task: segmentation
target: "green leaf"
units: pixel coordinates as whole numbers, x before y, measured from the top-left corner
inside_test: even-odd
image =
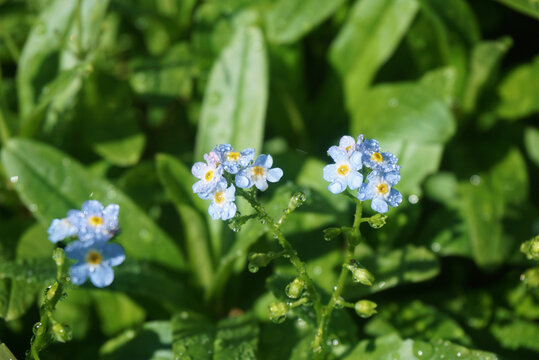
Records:
[[[4,343],[1,343],[0,346],[0,360],[17,360],[16,357],[15,357]]]
[[[464,345],[471,345],[472,341],[457,322],[447,315],[432,306],[425,304],[418,300],[415,300],[411,302],[403,304],[395,303],[385,304],[379,307],[379,313],[368,322],[365,326],[365,331],[369,336],[378,337],[394,333],[403,337],[426,341],[441,339],[449,340]]]
[[[199,282],[207,289],[210,287],[214,273],[206,220],[202,214],[206,213],[207,209],[207,205],[193,193],[192,188],[193,177],[189,170],[180,161],[169,155],[159,153],[156,157],[157,171],[160,179],[167,192],[172,199],[182,220],[187,250],[187,254],[191,268],[197,275]]]
[[[506,348],[513,350],[522,349],[526,349],[539,352],[539,345],[536,340],[539,336],[539,326],[534,322],[521,319],[517,317],[511,312],[500,307],[496,312],[494,321],[490,329],[492,335]]]
[[[539,167],[539,129],[532,127],[526,127],[524,134],[524,142],[529,158]]]
[[[375,280],[371,288],[354,283],[344,291],[351,297],[356,298],[388,289],[400,285],[425,281],[435,277],[440,272],[440,265],[436,256],[424,247],[418,247],[411,245],[407,245],[403,248],[380,252],[375,252],[365,245],[361,245],[356,248],[355,257],[360,263],[374,275]]]
[[[462,102],[462,110],[468,113],[474,111],[478,100],[482,91],[488,84],[489,80],[491,80],[504,56],[512,45],[512,38],[505,37],[498,40],[492,41],[483,41],[476,44],[471,53],[470,68],[468,79],[464,92]]]
[[[173,339],[173,351],[177,359],[212,359],[216,360],[237,359],[256,359],[259,328],[252,315],[243,315],[222,319],[215,325],[203,317],[194,313],[182,312],[175,317],[172,321]]]
[[[268,93],[267,64],[265,48],[263,38],[259,29],[254,27],[238,28],[231,42],[222,52],[212,68],[208,84],[205,92],[200,121],[196,139],[195,160],[202,159],[202,155],[210,151],[216,144],[229,143],[237,149],[250,147],[260,150],[264,131],[264,122]]]
[[[134,330],[128,330],[122,334],[106,342],[100,349],[100,355],[103,360],[133,360],[137,359],[154,360],[171,360],[175,359],[171,350],[172,338],[171,324],[167,321],[155,321],[145,323],[141,328]]]
[[[498,88],[498,92],[501,99],[498,111],[498,115],[503,118],[509,120],[516,120],[539,112],[539,57],[536,57],[531,63],[519,66],[510,72],[503,80]]]
[[[434,360],[445,359],[476,360],[497,360],[498,358],[495,354],[471,349],[456,345],[448,341],[437,340],[437,341],[426,342],[409,339],[403,340],[397,335],[393,334],[372,340],[365,340],[359,343],[352,351],[342,358],[342,360],[352,360],[357,359],[368,360],[391,359],[396,358],[410,360]]]
[[[143,308],[127,296],[119,292],[115,292],[99,290],[100,291],[91,291],[90,294],[93,299],[95,308],[100,319],[100,326],[101,330],[105,336],[109,337],[123,331],[135,326],[144,322],[146,315],[144,308]]]
[[[43,226],[48,226],[53,219],[65,217],[69,209],[77,209],[92,196],[105,204],[115,203],[121,206],[120,222],[123,232],[117,237],[118,241],[125,248],[127,257],[154,261],[178,269],[185,266],[184,258],[182,252],[166,234],[145,214],[135,206],[133,202],[111,184],[92,175],[81,165],[66,155],[48,146],[28,140],[11,140],[2,151],[2,160],[8,176],[18,176],[19,180],[16,184],[16,188],[21,198],[26,205],[41,222]]]
[[[277,43],[291,43],[298,40],[317,26],[334,13],[346,1],[342,0],[334,0],[330,1],[320,0],[279,0],[268,13],[266,19],[267,30],[270,41]]]
[[[119,139],[118,140],[106,141],[101,142],[94,145],[94,151],[113,164],[120,166],[129,166],[137,163],[144,149],[146,138],[143,133],[136,133],[136,134]]]
[[[420,80],[420,83],[427,88],[434,92],[438,98],[443,99],[445,104],[449,107],[453,106],[456,93],[457,71],[455,67],[445,67],[430,71],[424,74]]]
[[[377,71],[389,58],[395,50],[417,12],[418,4],[417,0],[361,0],[355,4],[345,24],[331,46],[329,56],[331,62],[343,79],[347,105],[349,109],[353,109],[356,102],[375,77]]]
[[[403,193],[420,193],[420,184],[427,175],[434,172],[438,169],[443,149],[443,144],[448,141],[455,131],[456,123],[446,104],[427,86],[413,83],[402,83],[393,85],[379,85],[365,92],[361,97],[356,99],[352,114],[351,133],[356,134],[363,133],[366,137],[377,139],[384,151],[391,151],[398,156],[401,167],[401,181],[396,188]]]
[[[496,0],[499,2],[515,10],[537,19],[539,19],[539,4],[534,0]]]

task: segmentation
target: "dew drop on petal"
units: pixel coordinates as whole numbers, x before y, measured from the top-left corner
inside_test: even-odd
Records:
[[[419,200],[418,196],[414,194],[413,194],[408,197],[408,201],[412,204],[417,204]]]
[[[480,176],[478,175],[472,175],[469,180],[472,185],[476,186],[480,184],[481,180]]]
[[[10,182],[13,183],[17,183],[19,179],[19,176],[13,176],[10,178]]]

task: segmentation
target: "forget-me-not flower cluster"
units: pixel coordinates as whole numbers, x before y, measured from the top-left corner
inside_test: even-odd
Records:
[[[121,264],[125,259],[124,249],[118,244],[108,243],[119,231],[119,205],[111,204],[105,207],[97,200],[90,200],[83,203],[81,210],[70,210],[66,218],[53,220],[48,230],[49,240],[54,243],[61,241],[79,239],[69,243],[65,248],[66,256],[76,262],[70,269],[71,282],[76,285],[81,285],[89,278],[96,287],[104,287],[110,285],[115,277],[112,267]]]
[[[199,179],[193,186],[193,192],[203,199],[212,201],[208,211],[211,217],[216,220],[218,219],[227,220],[235,216],[237,209],[235,202],[235,195],[236,187],[246,189],[254,186],[264,192],[268,187],[268,182],[278,182],[283,175],[283,171],[279,168],[272,168],[273,162],[271,155],[260,154],[255,160],[255,149],[249,148],[237,152],[230,144],[221,144],[214,147],[209,153],[204,155],[205,162],[198,162],[194,164],[191,171],[194,176]]]
[[[389,210],[389,206],[396,207],[402,202],[402,196],[394,187],[400,180],[400,167],[397,163],[397,158],[394,154],[387,152],[381,152],[378,142],[373,139],[364,139],[363,135],[359,135],[357,140],[350,136],[343,136],[340,140],[338,146],[333,146],[328,149],[328,153],[335,162],[324,167],[323,178],[331,184],[327,188],[334,194],[342,193],[347,188],[353,190],[358,189],[357,198],[362,201],[371,200],[371,208],[380,213],[385,213]]]

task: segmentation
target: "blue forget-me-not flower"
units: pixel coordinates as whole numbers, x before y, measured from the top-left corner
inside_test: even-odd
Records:
[[[209,207],[208,211],[211,217],[215,220],[219,219],[226,220],[231,219],[236,214],[237,208],[235,202],[235,189],[234,185],[230,185],[227,189],[227,184],[224,180],[217,185],[217,186],[214,192],[210,194],[206,194],[204,198],[213,200]]]
[[[350,156],[356,151],[358,150],[361,145],[363,141],[363,136],[362,134],[358,136],[357,141],[352,137],[347,135],[341,137],[338,148],[339,148],[344,151]]]
[[[105,207],[97,200],[90,200],[83,203],[81,211],[75,210],[69,210],[67,220],[77,228],[77,234],[79,239],[83,241],[100,240],[108,240],[116,234],[119,230],[119,225],[118,221],[119,215],[119,206],[116,204],[110,204]]]
[[[357,195],[358,199],[362,201],[372,199],[371,204],[372,209],[380,213],[386,213],[389,209],[388,205],[396,208],[402,201],[402,194],[392,187],[401,179],[397,172],[384,173],[374,169],[367,177],[367,183],[362,184]]]
[[[361,149],[363,156],[362,160],[364,165],[374,170],[380,170],[385,172],[396,171],[400,171],[400,166],[396,165],[398,159],[394,154],[387,152],[380,152],[380,148],[377,140],[371,139],[367,139],[362,143]]]
[[[237,174],[241,168],[248,166],[253,159],[254,159],[255,151],[253,148],[249,148],[245,149],[240,152],[235,151],[230,144],[220,144],[215,147],[213,151],[218,154],[221,163],[225,171],[231,174]]]
[[[198,162],[194,164],[191,170],[192,174],[200,180],[193,185],[193,192],[197,194],[202,198],[207,194],[212,193],[218,184],[223,178],[223,168],[220,162],[219,156],[216,152],[212,151],[208,154],[203,155],[207,163],[202,162]]]
[[[257,158],[254,163],[240,170],[236,176],[236,185],[240,188],[249,188],[255,185],[259,190],[264,191],[268,188],[268,182],[278,182],[284,174],[281,168],[271,168],[273,164],[273,160],[271,155],[260,154]]]
[[[69,237],[76,235],[78,231],[77,227],[70,222],[66,217],[62,219],[54,219],[48,229],[47,232],[49,236],[49,240],[54,243],[61,241]]]
[[[362,168],[361,153],[353,151],[349,157],[347,152],[340,147],[332,146],[328,151],[328,153],[336,163],[334,164],[326,165],[323,170],[323,178],[331,184],[327,187],[332,193],[337,194],[343,192],[348,187],[353,190],[359,188],[363,181],[363,175],[358,171]]]
[[[70,244],[65,248],[66,257],[77,261],[70,269],[71,282],[76,285],[81,285],[89,278],[96,287],[105,287],[111,284],[114,279],[114,273],[112,267],[121,264],[125,259],[123,247],[117,244],[113,244],[100,240],[92,240],[90,241],[77,241]]]

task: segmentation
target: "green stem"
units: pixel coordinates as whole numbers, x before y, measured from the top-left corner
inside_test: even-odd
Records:
[[[322,307],[319,294],[312,280],[308,275],[306,268],[306,264],[301,260],[290,243],[281,232],[279,224],[274,221],[267,213],[263,207],[255,198],[252,194],[238,188],[238,193],[247,200],[265,223],[269,225],[274,235],[283,249],[285,258],[286,256],[295,268],[299,275],[298,277],[305,283],[305,286],[310,298],[312,301],[317,318],[320,318]]]
[[[345,256],[338,279],[337,284],[327,305],[322,308],[322,315],[319,320],[318,327],[313,345],[314,349],[320,351],[322,355],[326,340],[329,322],[332,313],[338,300],[341,296],[345,284],[348,271],[347,266],[354,257],[355,244],[354,246],[349,239],[346,239],[347,245]],[[359,227],[362,222],[362,208],[360,200],[354,199],[356,203],[356,211],[353,226],[354,232],[354,236],[360,237]]]

